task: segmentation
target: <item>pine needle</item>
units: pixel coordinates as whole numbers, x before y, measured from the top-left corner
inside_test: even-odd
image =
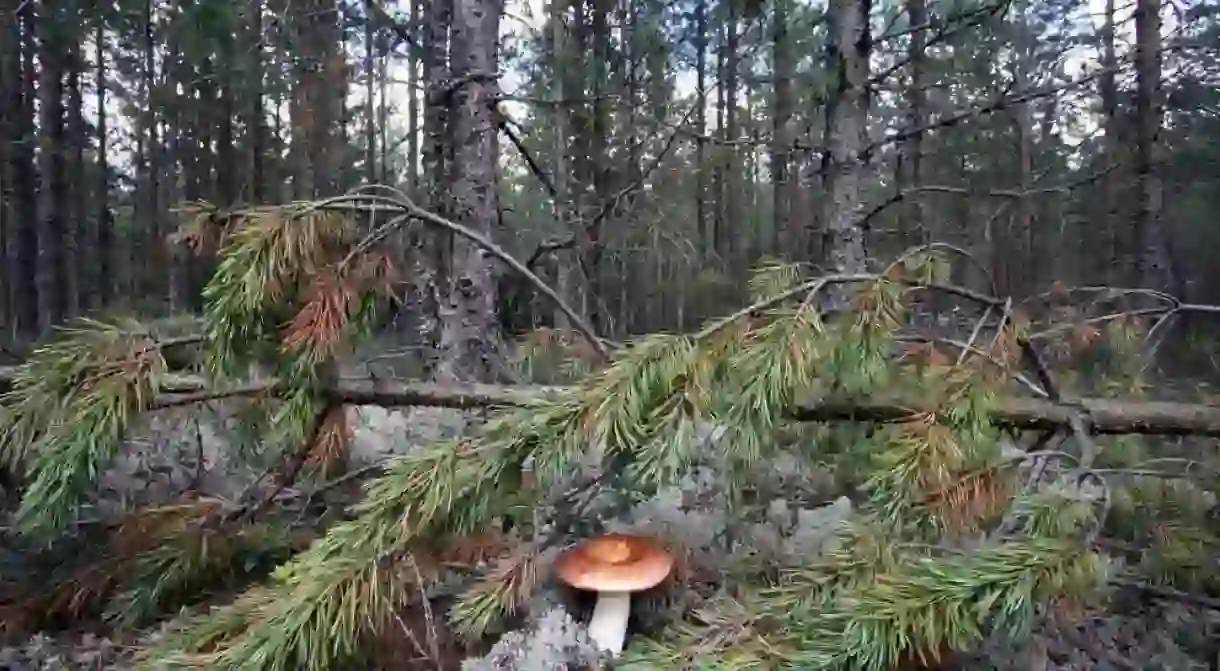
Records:
[[[458,597],[450,612],[454,634],[469,641],[477,641],[494,627],[516,612],[530,597],[537,583],[537,557],[531,550],[524,550],[502,558],[488,575]]]
[[[320,473],[324,476],[346,456],[351,437],[351,432],[344,406],[334,405],[326,410],[312,446],[309,450],[305,459],[305,466]]]
[[[285,331],[281,351],[294,353],[305,358],[308,364],[315,365],[333,358],[344,341],[351,311],[358,297],[357,288],[351,280],[341,276],[331,267],[319,271],[308,285],[305,302]]]

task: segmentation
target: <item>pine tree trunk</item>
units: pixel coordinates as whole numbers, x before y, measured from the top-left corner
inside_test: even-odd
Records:
[[[449,119],[448,98],[443,92],[450,75],[449,64],[449,28],[453,13],[452,0],[427,0],[426,10],[427,16],[421,65],[426,81],[423,105],[424,142],[421,154],[421,188],[431,209],[445,217],[452,211],[452,199],[446,188],[449,165],[446,140]],[[442,231],[423,229],[415,237],[416,241],[409,252],[413,279],[411,302],[415,309],[411,311],[419,317],[417,339],[427,358],[425,364],[429,375],[435,376],[439,371],[441,329],[442,291],[452,236]]]
[[[1179,282],[1173,281],[1174,272],[1169,263],[1168,243],[1160,218],[1162,186],[1159,174],[1158,155],[1163,110],[1162,95],[1161,20],[1161,3],[1156,0],[1137,0],[1135,12],[1136,49],[1136,144],[1136,175],[1138,204],[1134,213],[1133,242],[1137,251],[1135,270],[1141,285],[1151,288],[1168,289]]]
[[[95,90],[98,119],[96,130],[97,156],[97,183],[95,196],[96,218],[95,227],[97,246],[96,257],[98,262],[97,279],[95,289],[95,306],[102,308],[111,307],[117,292],[115,273],[115,249],[110,208],[110,169],[107,156],[108,146],[108,119],[106,111],[108,86],[106,75],[105,29],[109,14],[103,5],[96,9],[95,48]]]
[[[558,102],[551,108],[553,131],[553,183],[556,193],[553,206],[553,214],[559,231],[571,231],[572,236],[578,234],[574,227],[579,224],[570,215],[572,191],[569,178],[570,164],[569,150],[571,121],[571,106],[562,102]],[[573,64],[568,47],[566,9],[568,3],[560,0],[551,0],[549,9],[550,15],[550,63],[552,78],[552,90],[556,101],[563,101],[570,95],[565,83],[571,76],[567,70]],[[564,250],[556,250],[553,256],[557,288],[560,296],[570,305],[581,305],[575,288],[573,264],[568,262]],[[571,328],[566,315],[556,309],[553,316],[553,323],[557,329],[564,330]]]
[[[861,188],[863,165],[861,154],[867,142],[868,102],[864,85],[868,77],[868,30],[869,0],[832,0],[829,11],[831,26],[830,61],[837,80],[836,91],[826,113],[824,144],[827,148],[828,161],[826,199],[826,255],[833,272],[850,273],[864,272],[867,263],[865,235],[861,221],[862,210]]]
[[[709,242],[715,238],[707,212],[707,131],[707,63],[708,37],[707,0],[696,0],[695,12],[695,33],[694,38],[696,53],[696,110],[694,116],[698,136],[696,140],[696,214],[698,227],[702,240],[702,249],[706,250]]]
[[[906,94],[907,113],[908,121],[913,131],[902,145],[899,157],[898,188],[900,193],[919,187],[922,180],[924,143],[925,132],[919,130],[928,124],[927,88],[928,84],[928,69],[926,49],[927,35],[925,28],[915,28],[928,23],[927,0],[907,0],[906,9],[909,23],[913,30],[907,52],[907,57],[910,63],[910,72]],[[900,246],[905,247],[931,240],[926,225],[922,200],[918,193],[908,193],[899,215]]]
[[[1020,196],[1014,204],[1014,225],[1016,240],[1016,254],[1009,253],[1011,273],[1009,285],[1000,287],[1002,294],[1021,298],[1033,291],[1039,278],[1039,259],[1035,253],[1035,205],[1030,196]],[[1017,157],[1017,178],[1018,190],[1027,191],[1033,187],[1034,121],[1030,102],[1016,104],[1012,111]],[[1019,91],[1026,90],[1030,86],[1028,72],[1033,66],[1034,52],[1031,33],[1025,15],[1027,5],[1024,1],[1015,3],[1011,11],[1014,49],[1013,70],[1014,89]]]
[[[38,272],[40,329],[45,331],[63,321],[68,315],[67,259],[65,252],[70,246],[66,207],[69,202],[65,171],[65,156],[67,152],[64,99],[64,79],[68,46],[63,39],[59,3],[52,1],[38,2],[38,90],[39,117],[38,140]]]
[[[608,146],[607,141],[610,131],[609,107],[606,84],[610,77],[609,64],[612,57],[608,20],[610,9],[610,0],[592,0],[591,35],[590,53],[595,55],[589,66],[594,68],[590,93],[593,99],[591,123],[586,127],[588,131],[587,179],[599,208],[611,198],[607,177]],[[600,303],[602,293],[601,260],[603,252],[603,237],[606,219],[615,215],[609,212],[606,217],[599,217],[594,221],[587,221],[576,231],[578,252],[583,280],[583,313],[596,331],[600,331],[602,319]]]
[[[420,189],[421,182],[420,175],[420,99],[417,93],[421,79],[420,74],[422,64],[419,49],[411,49],[408,56],[408,83],[411,93],[408,103],[408,178],[412,194],[418,198],[422,197]],[[411,24],[418,36],[421,23],[423,0],[411,0]],[[384,134],[386,100],[385,91],[385,76],[381,80],[381,105],[382,131]],[[383,162],[386,149],[383,142]],[[385,169],[384,164],[382,168],[383,174]]]
[[[136,243],[131,245],[131,265],[134,282],[132,296],[152,301],[154,309],[160,308],[167,291],[166,281],[170,274],[170,266],[161,241],[163,237],[160,225],[161,199],[161,172],[163,161],[157,109],[162,97],[158,89],[155,57],[157,46],[153,0],[145,0],[142,87],[147,106],[141,115],[141,136],[142,148],[138,184],[144,195],[139,200],[142,207],[138,209]]]
[[[454,168],[451,183],[455,220],[490,237],[498,219],[496,173],[498,165],[497,124],[493,116],[497,89],[494,78],[497,68],[499,5],[488,0],[455,0],[452,27],[452,57],[454,81],[463,82],[452,94],[451,111]],[[443,381],[476,381],[492,379],[500,353],[497,349],[498,334],[496,290],[491,263],[477,247],[465,240],[454,240],[452,247],[450,273],[447,279],[440,345],[441,355],[437,378]]]
[[[722,94],[724,99],[725,115],[724,137],[733,144],[721,148],[724,157],[722,190],[723,198],[723,217],[719,250],[729,270],[737,270],[742,262],[736,242],[745,226],[740,206],[742,183],[740,176],[743,168],[737,142],[740,134],[738,114],[740,56],[739,52],[740,32],[737,10],[733,2],[727,3],[728,17],[725,27],[725,48],[724,75]]]
[[[88,184],[84,152],[89,143],[84,114],[84,100],[81,82],[85,65],[83,57],[84,14],[78,2],[72,4],[70,11],[74,16],[69,49],[66,56],[68,97],[66,110],[68,147],[72,150],[65,155],[65,183],[68,195],[66,230],[68,234],[64,241],[65,277],[68,316],[77,316],[91,306],[93,289],[98,281],[94,276],[96,268],[95,251],[87,243],[95,238],[89,226],[91,219],[87,211],[88,199]]]
[[[773,244],[776,251],[798,249],[799,241],[795,239],[790,209],[792,180],[790,176],[791,162],[790,150],[792,142],[789,136],[793,113],[792,84],[794,65],[790,38],[788,32],[788,0],[775,0],[772,20],[773,24],[772,43],[774,73],[772,108],[772,132],[773,136],[770,161],[773,207]]]
[[[1115,0],[1106,0],[1104,21],[1100,34],[1102,45],[1102,63],[1103,73],[1099,82],[1102,112],[1104,162],[1107,173],[1103,179],[1103,192],[1104,234],[1108,242],[1110,261],[1105,277],[1108,282],[1118,285],[1126,281],[1123,275],[1130,275],[1130,270],[1124,271],[1124,263],[1134,266],[1131,249],[1124,234],[1121,214],[1120,171],[1122,139],[1118,103],[1116,62]],[[1082,255],[1088,253],[1088,241],[1086,235],[1082,241]]]
[[[248,71],[244,95],[249,96],[246,106],[247,159],[249,165],[246,198],[257,205],[265,201],[267,181],[265,155],[267,148],[264,87],[265,73],[263,53],[264,45],[262,16],[263,6],[259,0],[248,0],[245,6],[247,12],[245,20],[247,31],[246,47],[248,52]]]
[[[365,81],[364,136],[364,181],[369,184],[376,183],[378,174],[376,161],[377,153],[377,137],[375,121],[375,72],[373,16],[372,11],[368,9],[369,3],[366,2],[366,8],[364,20],[364,43],[365,51],[363,64]],[[413,119],[411,124],[413,132]],[[414,93],[412,88],[412,98]]]
[[[15,199],[16,191],[11,166],[14,135],[15,116],[20,113],[20,105],[14,106],[13,99],[21,95],[20,50],[21,41],[15,10],[18,6],[10,0],[2,0],[0,4],[0,347],[14,337],[15,321],[12,308],[14,299],[13,288],[16,273],[9,254],[18,224]]]

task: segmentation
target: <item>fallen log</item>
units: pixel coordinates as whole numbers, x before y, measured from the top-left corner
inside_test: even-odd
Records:
[[[1066,403],[1027,397],[1007,397],[998,400],[992,419],[996,424],[1018,430],[1043,430],[1066,427],[1074,414],[1080,414],[1100,434],[1190,435],[1220,437],[1220,406],[1154,401],[1126,401],[1087,397]],[[519,406],[568,389],[561,387],[522,386],[514,387],[475,384],[444,385],[358,378],[342,378],[332,391],[334,399],[347,404],[392,407],[423,406],[465,409]],[[924,400],[880,397],[851,402],[809,398],[801,401],[791,410],[791,418],[799,421],[857,421],[890,422],[902,420],[914,413],[935,409]],[[177,407],[224,398],[276,394],[277,382],[273,380],[259,381],[233,388],[211,389],[203,378],[189,375],[166,376],[153,408]],[[0,384],[12,383],[18,369],[13,367],[0,367]]]

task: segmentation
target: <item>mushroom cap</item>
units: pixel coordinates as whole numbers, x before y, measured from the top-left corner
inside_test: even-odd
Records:
[[[608,592],[632,592],[646,590],[659,584],[669,575],[675,560],[661,544],[652,538],[623,534],[611,533],[589,539],[568,550],[556,560],[555,568],[558,578],[569,586],[584,590]]]

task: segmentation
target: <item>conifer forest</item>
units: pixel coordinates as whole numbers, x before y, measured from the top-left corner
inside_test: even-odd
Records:
[[[1220,0],[0,0],[0,670],[567,671],[1215,670],[1220,662],[1220,81]]]

